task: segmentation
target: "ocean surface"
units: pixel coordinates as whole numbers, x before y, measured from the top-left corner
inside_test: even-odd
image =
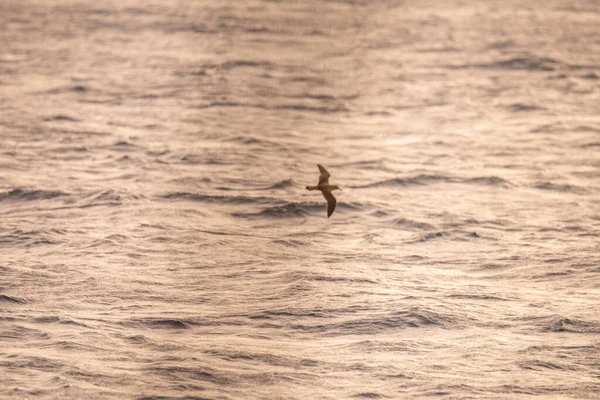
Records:
[[[0,4],[0,399],[386,399],[409,398],[460,399],[600,399],[600,3],[596,1],[430,0],[182,1],[1,0]],[[328,220],[323,196],[304,187],[318,183],[317,162],[329,169],[339,203]]]

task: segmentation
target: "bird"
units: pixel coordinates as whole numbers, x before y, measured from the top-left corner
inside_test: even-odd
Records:
[[[333,196],[332,191],[337,189],[342,190],[338,185],[329,185],[329,179],[331,175],[326,168],[319,164],[317,165],[320,171],[318,185],[314,186],[306,186],[306,190],[320,190],[323,195],[327,201],[328,205],[327,210],[327,217],[329,218],[333,213],[335,209],[337,201],[335,197]]]

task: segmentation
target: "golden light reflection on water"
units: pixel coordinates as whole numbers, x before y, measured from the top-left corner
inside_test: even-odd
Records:
[[[3,3],[0,14],[0,97],[5,99],[0,128],[0,397],[79,398],[415,398],[444,395],[452,398],[543,397],[590,398],[597,390],[599,310],[598,275],[598,150],[599,115],[596,35],[600,11],[593,3],[556,1],[526,7],[515,2],[286,2],[194,3],[127,0],[116,3],[29,1]],[[324,164],[344,191],[336,191],[337,207],[328,220],[323,196],[304,187],[317,184],[319,163]]]

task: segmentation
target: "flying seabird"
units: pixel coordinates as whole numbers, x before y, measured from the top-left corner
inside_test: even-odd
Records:
[[[330,185],[329,182],[330,174],[322,165],[318,164],[318,166],[320,173],[318,185],[314,186],[307,186],[306,189],[309,190],[320,190],[327,201],[328,205],[327,210],[327,214],[328,218],[331,216],[335,209],[336,205],[336,198],[333,196],[332,191],[337,189],[341,190],[338,185]]]

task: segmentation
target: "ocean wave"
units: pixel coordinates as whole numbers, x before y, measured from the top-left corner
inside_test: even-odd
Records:
[[[281,205],[268,207],[256,213],[236,213],[231,215],[242,218],[286,218],[305,217],[308,215],[316,213],[324,213],[326,209],[326,203],[306,202],[291,202]],[[354,203],[338,202],[336,206],[336,210],[359,210],[363,208],[361,204]]]
[[[347,107],[341,104],[335,105],[327,105],[317,106],[299,103],[293,104],[273,104],[247,103],[231,101],[215,101],[195,106],[199,109],[220,108],[252,108],[266,110],[284,110],[325,113],[348,112],[349,110]]]
[[[263,363],[263,364],[281,367],[289,367],[298,368],[304,366],[315,366],[320,363],[316,360],[290,356],[283,356],[271,353],[259,353],[254,351],[242,350],[234,350],[219,348],[202,351],[203,353],[215,357],[227,360],[245,360]]]
[[[447,235],[447,233],[442,231],[439,231],[435,232],[430,232],[422,234],[421,234],[415,239],[410,242],[411,243],[426,242],[442,238]]]
[[[500,301],[509,301],[510,299],[505,298],[491,295],[469,294],[452,294],[445,297],[457,299],[476,300]]]
[[[600,322],[585,321],[585,320],[556,315],[551,315],[549,316],[533,318],[533,322],[540,330],[550,332],[561,332],[584,333],[600,333]]]
[[[256,188],[244,188],[245,191],[253,191],[274,190],[278,190],[283,189],[294,186],[293,179],[287,179],[278,182],[269,186]],[[237,188],[227,187],[223,186],[219,186],[214,189],[225,191],[240,190]],[[242,184],[246,184],[244,181]]]
[[[352,398],[367,399],[375,399],[388,398],[388,396],[383,395],[373,392],[362,392],[351,396]]]
[[[140,148],[136,145],[129,142],[125,140],[121,140],[116,142],[112,145],[108,147],[119,151],[133,150],[132,149]]]
[[[163,329],[190,329],[191,327],[190,325],[180,320],[174,319],[158,319],[160,320],[147,321],[147,325],[152,328]]]
[[[34,370],[39,371],[45,371],[55,373],[66,368],[66,364],[55,359],[43,358],[45,357],[30,356],[24,354],[10,361],[11,369],[15,369],[21,371],[30,371]],[[39,397],[44,392],[38,389],[32,392],[34,393],[28,393],[32,396]],[[29,398],[29,396],[18,396],[18,398]],[[2,364],[2,366],[6,365],[4,360]],[[6,387],[2,387],[0,390],[2,390]],[[22,392],[27,393],[27,390]],[[10,398],[14,398],[12,395]]]
[[[139,345],[145,345],[150,343],[151,342],[146,336],[142,335],[132,335],[130,336],[126,336],[125,338],[128,342],[133,343]]]
[[[0,246],[5,246],[9,247],[11,246],[22,245],[25,247],[32,247],[40,245],[53,245],[61,242],[56,237],[56,235],[65,235],[59,230],[52,229],[30,230],[17,229],[11,229],[1,234],[0,235]]]
[[[378,282],[370,279],[364,278],[354,278],[338,276],[324,275],[309,275],[305,278],[310,281],[338,282],[359,283],[377,284]]]
[[[544,110],[545,108],[540,106],[529,104],[519,103],[515,103],[507,107],[512,111],[514,112],[518,112],[535,111]]]
[[[216,157],[194,154],[187,154],[180,157],[180,161],[186,164],[195,165],[229,165],[232,163],[224,159],[220,159]]]
[[[45,122],[55,121],[64,122],[80,122],[80,120],[76,119],[76,118],[61,114],[60,114],[45,118],[44,119]]]
[[[0,201],[11,200],[15,200],[30,201],[52,199],[59,197],[68,196],[66,193],[58,191],[32,190],[25,190],[20,188],[16,188],[6,193],[0,193]]]
[[[256,213],[235,213],[234,216],[242,218],[285,218],[306,217],[311,212],[321,211],[325,209],[325,205],[316,203],[299,203],[292,202],[282,205],[269,207]]]
[[[128,199],[136,200],[142,198],[142,196],[134,195],[126,193],[120,193],[113,189],[105,189],[107,190],[96,191],[86,194],[78,205],[78,207],[83,208],[93,207],[100,206],[120,206]]]
[[[468,231],[457,229],[447,230],[433,231],[425,232],[420,234],[408,243],[413,243],[426,242],[443,238],[446,238],[453,241],[469,241],[475,239],[480,239],[483,237],[481,235],[474,231]],[[491,240],[495,240],[495,239],[488,237],[484,237]]]
[[[240,60],[239,60],[233,60],[222,63],[217,67],[225,69],[246,68],[257,68],[270,69],[274,66],[271,62],[265,61]]]
[[[85,324],[66,318],[62,318],[58,316],[42,316],[44,317],[39,317],[33,318],[33,321],[37,323],[55,323],[67,325],[72,325],[76,326],[89,328],[89,326]]]
[[[494,176],[467,178],[453,177],[442,175],[432,174],[434,175],[423,174],[412,177],[400,178],[395,178],[358,186],[350,186],[353,188],[375,188],[401,186],[422,186],[434,183],[455,183],[478,184],[482,185],[507,187],[515,185],[505,179]]]
[[[585,148],[589,148],[600,147],[600,142],[590,142],[588,143],[583,144],[579,147]]]
[[[488,63],[483,63],[467,65],[458,68],[471,68],[492,69],[515,70],[542,71],[553,71],[562,67],[563,67],[563,64],[553,58],[545,57],[528,56],[526,57],[516,57],[504,60],[501,60]]]
[[[273,319],[281,319],[286,317],[297,318],[327,318],[331,317],[331,313],[326,312],[317,310],[313,311],[305,311],[300,310],[296,311],[268,311],[260,312],[247,317],[254,320],[260,320],[264,319],[268,320]]]
[[[83,153],[88,152],[88,148],[83,146],[79,147],[73,146],[66,146],[64,147],[58,147],[50,149],[49,148],[49,152],[61,154],[66,153]]]
[[[395,178],[363,185],[355,186],[350,186],[353,188],[375,188],[384,187],[405,186],[422,185],[426,185],[430,183],[443,182],[454,182],[456,179],[441,175],[428,175],[422,174],[414,177],[402,178]]]
[[[104,201],[119,202],[123,201],[123,196],[119,194],[114,190],[112,189],[102,191],[93,193],[86,198],[95,201]]]
[[[289,272],[278,275],[278,278],[283,281],[289,283],[291,282],[308,281],[342,282],[357,283],[366,283],[375,284],[379,282],[366,278],[326,275],[322,274],[318,274],[308,273],[301,271],[292,271],[294,272]]]
[[[1,295],[0,293],[0,303],[2,302],[18,304],[25,304],[26,302],[25,300],[15,297],[8,296],[6,295]]]
[[[404,230],[413,231],[418,230],[416,231],[427,230],[434,230],[435,228],[433,225],[404,218],[400,218],[392,221],[392,224],[399,229]]]
[[[351,161],[333,164],[330,166],[335,167],[349,167],[354,166],[359,167],[362,169],[375,169],[379,171],[385,170],[385,163],[393,163],[394,161],[387,158],[378,158],[376,159],[369,160]]]
[[[408,352],[416,349],[421,346],[412,342],[401,341],[399,342],[383,340],[380,339],[376,340],[367,340],[357,341],[343,345],[341,346],[345,348],[372,353]],[[440,346],[429,342],[428,347],[430,349],[439,348]]]
[[[158,376],[162,376],[166,375],[177,381],[192,381],[199,382],[203,381],[212,382],[219,385],[227,385],[232,383],[231,379],[208,367],[200,366],[187,366],[181,365],[181,360],[174,360],[170,361],[166,361],[151,363],[143,368],[143,370],[152,374],[158,374]],[[172,396],[164,397],[143,397],[139,399],[158,399],[173,398]],[[184,397],[187,399],[198,399],[198,397]]]
[[[88,344],[79,343],[74,341],[66,340],[61,340],[59,341],[52,341],[41,346],[43,348],[58,348],[62,350],[75,351],[84,351],[88,352],[102,350],[102,348]]]
[[[202,202],[236,204],[256,204],[276,201],[275,199],[267,197],[234,196],[207,195],[187,192],[174,192],[162,195],[161,198],[169,200],[185,200]]]
[[[596,322],[591,322],[578,319],[562,317],[557,316],[550,319],[546,329],[553,332],[563,332],[586,333],[600,333],[600,323]]]
[[[286,246],[295,248],[304,246],[308,243],[303,241],[291,239],[277,239],[273,240],[273,243],[280,244]]]
[[[420,328],[430,326],[436,326],[448,329],[456,327],[458,321],[453,317],[447,313],[440,313],[430,310],[421,309],[414,307],[409,310],[396,312],[377,317],[361,318],[346,320],[341,322],[325,324],[297,324],[292,326],[293,329],[308,332],[317,332],[329,336],[333,336],[349,334],[350,335],[373,334],[388,330],[393,330],[411,328]]]
[[[481,177],[469,178],[464,180],[465,183],[469,183],[485,185],[494,186],[500,186],[504,187],[515,186],[514,184],[507,180],[499,177],[493,176],[489,176],[487,177]]]
[[[37,93],[44,94],[59,94],[72,92],[79,93],[85,93],[91,90],[87,87],[82,85],[75,85],[73,86],[68,86],[56,87],[52,89],[47,90]]]
[[[580,369],[573,366],[561,363],[544,360],[532,359],[534,360],[529,360],[518,363],[519,367],[525,369],[538,371],[546,369],[555,370],[568,370],[575,371]]]
[[[181,318],[176,317],[170,318],[143,317],[142,318],[126,320],[121,322],[122,325],[128,327],[140,328],[141,327],[153,329],[166,329],[181,330],[190,329],[194,327],[202,327],[230,325],[233,326],[243,325],[245,323],[238,319],[226,318],[199,317]]]
[[[247,145],[268,146],[275,146],[279,144],[269,140],[254,137],[242,136],[236,136],[234,137],[230,137],[223,140],[226,142],[232,142],[239,143]]]
[[[20,325],[9,325],[7,324],[3,326],[9,329],[3,329],[1,335],[3,339],[9,338],[12,339],[16,339],[21,341],[28,340],[46,340],[50,337],[48,333],[40,330],[28,328]]]
[[[588,192],[587,190],[581,187],[575,185],[565,184],[557,184],[549,182],[543,182],[535,185],[534,187],[538,189],[565,193],[584,194]]]
[[[267,189],[282,189],[286,188],[291,187],[293,186],[293,182],[292,179],[287,179],[276,183],[268,187]]]
[[[389,216],[389,213],[385,211],[381,210],[377,210],[373,212],[369,215],[376,217],[381,218]]]
[[[600,76],[599,76],[595,73],[592,72],[581,76],[582,79],[593,80],[600,80]]]

